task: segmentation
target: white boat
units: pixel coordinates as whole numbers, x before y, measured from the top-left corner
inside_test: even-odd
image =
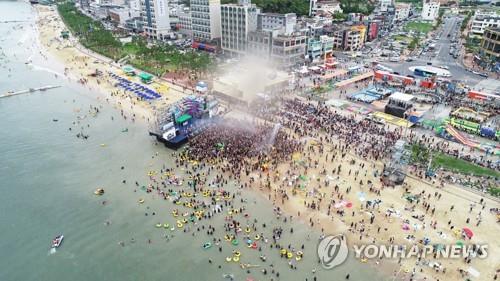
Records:
[[[52,240],[52,244],[51,248],[58,248],[61,244],[64,238],[64,236],[62,235],[60,235],[56,237]]]

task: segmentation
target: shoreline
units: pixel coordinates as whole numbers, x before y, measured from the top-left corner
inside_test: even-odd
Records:
[[[57,36],[57,27],[47,24],[42,24],[41,21],[45,20],[49,17],[54,16],[49,13],[41,20],[39,14],[47,12],[37,6],[37,25],[40,36],[40,41],[46,50],[50,53],[68,68],[66,75],[69,79],[77,81],[82,78],[87,78],[84,72],[92,70],[87,64],[91,63],[90,56],[74,46],[65,48],[61,50],[53,46],[50,38]],[[348,231],[349,228],[347,224],[355,219],[348,219],[340,220],[336,218],[330,222],[330,217],[320,212],[308,210],[300,204],[308,200],[306,195],[305,200],[295,196],[293,202],[287,202],[281,205],[288,214],[293,214],[295,219],[297,212],[301,212],[300,219],[307,224],[307,218],[320,223],[315,223],[315,229],[322,225],[325,229],[334,233],[339,231],[339,227],[347,235],[350,241],[356,241],[357,235]],[[136,103],[132,100],[116,95],[110,95],[109,93],[117,89],[107,82],[102,83],[97,79],[88,78],[88,83],[81,85],[93,91],[97,91],[108,103],[111,102],[115,108],[125,111],[131,115],[134,114],[140,115],[145,121],[152,117],[153,109],[145,103],[140,102]],[[399,190],[393,189],[392,191],[386,189],[383,196],[380,197],[385,200],[392,200],[394,204],[398,204],[400,209],[402,207]],[[379,270],[387,270],[390,275],[393,269],[387,269],[394,265],[394,261],[385,261],[378,264],[370,262],[366,264]],[[450,274],[446,275],[439,275],[439,280],[453,280],[458,278],[457,274]],[[347,181],[348,186],[356,186],[356,181],[352,181],[348,175],[344,172],[341,179]],[[391,227],[388,220],[382,224],[386,225],[389,233],[397,233],[398,227]],[[99,63],[97,65],[108,70],[120,70],[113,66]],[[369,165],[370,161],[365,161],[350,154],[348,158],[354,158],[357,163],[361,161]],[[414,260],[405,260],[405,268],[411,268],[410,264],[414,264]],[[411,179],[411,185],[418,188],[419,180]],[[280,205],[276,192],[274,198],[275,205]],[[341,163],[347,166],[349,161],[343,158]],[[56,21],[62,22],[56,10]],[[458,201],[464,203],[463,199],[454,198],[453,202]],[[384,234],[376,237],[377,240],[383,240]],[[439,218],[440,224],[445,224],[446,220]],[[253,191],[264,190],[252,186]],[[441,213],[450,206],[448,204],[445,208],[440,208]],[[75,60],[75,57],[87,57],[81,60]],[[263,174],[262,172],[258,177],[263,180]],[[380,168],[381,162],[374,164]],[[267,193],[271,199],[272,193]],[[355,201],[354,199],[351,194],[351,201]],[[405,239],[398,239],[399,243]],[[447,272],[456,272],[452,269]],[[284,169],[285,164],[283,164],[281,169]],[[435,190],[440,191],[435,185]],[[429,273],[428,276],[436,277]],[[389,192],[391,197],[386,196]],[[358,210],[361,213],[363,209]],[[452,196],[456,197],[453,193]]]
[[[165,108],[178,101],[191,93],[179,91],[178,86],[172,85],[159,78],[154,82],[154,86],[162,87],[162,98],[149,102],[138,100],[137,97],[118,88],[114,87],[112,79],[107,73],[110,72],[121,75],[122,70],[110,59],[85,48],[78,43],[77,39],[71,35],[69,39],[61,39],[59,35],[61,31],[66,30],[65,25],[55,7],[51,6],[46,6],[38,5],[34,7],[36,17],[36,25],[39,41],[43,49],[55,59],[64,66],[64,76],[62,77],[76,82],[87,89],[100,95],[96,98],[105,101],[128,115],[131,119],[135,120],[140,118],[149,125],[155,120],[155,110],[158,108]],[[89,76],[97,70],[101,71],[103,75],[94,77]]]

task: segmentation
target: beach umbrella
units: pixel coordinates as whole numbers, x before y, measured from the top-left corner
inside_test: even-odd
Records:
[[[304,175],[300,175],[299,178],[300,179],[305,181],[306,179],[307,181],[307,177]]]
[[[465,227],[463,229],[463,233],[466,233],[464,234],[468,237],[467,238],[471,239],[473,237],[473,233],[469,228]]]
[[[350,208],[354,205],[350,202],[347,202],[346,205],[347,208]]]
[[[405,223],[405,224],[402,225],[402,229],[406,231],[410,230],[410,226],[409,225]]]
[[[463,247],[464,244],[463,241],[460,240],[456,242],[456,245],[460,247]]]

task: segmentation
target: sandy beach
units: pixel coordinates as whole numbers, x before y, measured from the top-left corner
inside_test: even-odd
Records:
[[[304,144],[301,151],[297,152],[287,161],[248,173],[241,171],[238,177],[241,184],[269,199],[277,207],[283,208],[287,214],[295,219],[299,219],[327,235],[345,233],[349,244],[418,244],[420,240],[429,239],[432,244],[453,244],[463,240],[460,231],[466,226],[475,232],[471,240],[463,243],[487,244],[489,250],[487,259],[473,259],[469,262],[459,259],[428,259],[416,267],[416,259],[390,260],[368,260],[364,263],[393,275],[395,280],[437,280],[441,281],[466,280],[460,270],[467,271],[471,266],[482,275],[471,280],[492,280],[500,266],[499,242],[496,236],[500,229],[496,216],[489,212],[489,208],[499,208],[499,203],[482,197],[457,186],[447,184],[429,183],[415,176],[407,177],[403,187],[383,187],[379,179],[385,163],[381,160],[370,157],[362,157],[355,147],[335,137],[326,140],[326,134],[320,130],[309,133],[308,137],[283,128]],[[162,95],[161,100],[150,103],[143,101],[114,87],[108,72],[121,73],[121,68],[98,55],[86,53],[72,38],[66,40],[60,39],[60,32],[66,29],[53,7],[37,6],[40,40],[47,52],[65,65],[65,76],[96,92],[98,99],[104,99],[129,115],[132,119],[141,118],[150,122],[154,117],[154,111],[159,108],[165,108],[188,94],[177,87],[162,81],[157,83],[167,89]],[[220,174],[230,178],[229,163],[221,161],[215,167]],[[403,197],[408,194],[420,196],[418,201],[410,202]],[[97,70],[102,71],[103,75],[95,77],[88,76]],[[439,266],[422,265],[438,262]],[[373,202],[368,207],[367,201]]]
[[[69,39],[61,39],[61,31],[68,31],[54,7],[40,5],[36,7],[38,15],[37,26],[40,36],[40,41],[44,48],[50,56],[55,58],[65,66],[64,74],[67,79],[77,81],[89,89],[96,92],[98,98],[103,99],[112,104],[117,108],[125,112],[133,118],[134,115],[149,122],[154,119],[156,109],[166,108],[191,93],[187,90],[185,90],[178,86],[168,83],[157,78],[150,87],[156,89],[162,96],[160,99],[149,102],[140,100],[134,93],[128,92],[114,86],[116,82],[108,73],[113,73],[121,76],[126,77],[121,68],[124,65],[119,65],[108,58],[104,57],[89,50],[80,45],[72,35]],[[100,71],[103,74],[95,76],[96,70]],[[133,81],[138,81],[138,78],[129,78]]]

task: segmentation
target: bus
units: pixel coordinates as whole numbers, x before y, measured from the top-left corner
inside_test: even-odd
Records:
[[[433,71],[426,69],[419,68],[415,68],[414,73],[415,75],[425,77],[430,77],[437,76],[437,73]]]

